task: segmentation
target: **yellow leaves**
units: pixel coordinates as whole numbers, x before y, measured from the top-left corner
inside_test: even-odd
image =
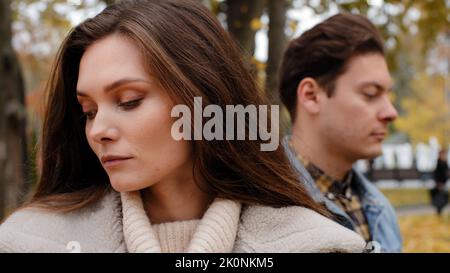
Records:
[[[253,18],[250,22],[250,28],[254,31],[256,31],[260,29],[264,26],[260,19],[261,18]]]
[[[220,10],[220,1],[216,0],[210,0],[210,4],[211,10],[216,16],[219,14]]]
[[[424,73],[418,75],[411,85],[413,89],[410,97],[404,99],[401,104],[406,114],[398,118],[395,123],[395,127],[399,130],[409,135],[413,143],[422,142],[428,142],[431,136],[435,136],[439,141],[441,145],[446,145],[450,140],[450,114],[449,107],[450,101],[446,102],[445,93],[445,83],[442,76],[431,76]]]
[[[446,214],[439,217],[436,215],[427,215],[405,216],[399,217],[400,230],[404,241],[403,250],[405,252],[428,252],[430,253],[443,252],[450,253],[450,215]]]
[[[261,89],[264,89],[265,82],[266,76],[266,67],[267,67],[266,63],[262,62],[258,60],[254,57],[251,57],[249,60],[250,63],[253,71],[255,71],[255,74],[256,80]]]
[[[389,99],[392,103],[396,101],[397,97],[395,93],[394,92],[390,92],[389,95]]]
[[[401,233],[403,240],[403,252],[450,252],[450,214],[446,213],[439,217],[433,214],[429,215],[410,215],[400,216],[398,219]],[[430,204],[430,199],[428,189],[382,189],[383,193],[395,207],[407,206],[420,204],[425,205]]]
[[[266,71],[267,64],[256,59],[257,58],[252,57],[250,61],[252,65],[254,65],[258,71],[264,71],[262,72]]]
[[[233,26],[236,28],[241,28],[242,26],[242,22],[240,20],[236,20],[233,22]]]
[[[298,24],[299,22],[295,20],[291,20],[290,22],[289,20],[288,26],[292,33],[296,33],[298,26]]]

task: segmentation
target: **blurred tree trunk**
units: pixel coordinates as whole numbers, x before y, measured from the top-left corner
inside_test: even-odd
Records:
[[[291,124],[289,117],[286,110],[282,105],[279,95],[278,88],[278,76],[279,70],[287,42],[287,38],[285,33],[286,17],[286,13],[289,6],[289,1],[283,0],[270,0],[268,7],[269,20],[268,41],[268,56],[266,70],[265,88],[268,96],[272,104],[280,105],[280,118],[279,123],[281,136],[288,132]]]
[[[260,23],[260,18],[266,5],[266,0],[226,0],[227,10],[227,26],[229,32],[238,44],[246,56],[251,57],[253,56],[255,49],[255,35],[258,28],[257,28]]]
[[[285,0],[273,0],[269,2],[268,8],[269,18],[268,45],[268,56],[266,72],[266,89],[273,104],[280,104],[279,94],[277,89],[278,85],[278,71],[280,66],[287,40],[285,33],[286,15],[288,4]]]
[[[12,47],[11,18],[10,0],[2,0],[0,3],[0,220],[6,212],[18,206],[24,196],[27,192],[25,180],[25,165],[27,154],[25,127],[26,116],[24,98],[24,87],[19,63],[16,55]]]

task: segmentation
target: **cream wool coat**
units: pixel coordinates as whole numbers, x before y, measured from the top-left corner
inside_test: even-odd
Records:
[[[122,219],[122,208],[120,194],[112,191],[96,204],[74,212],[62,214],[35,208],[26,208],[12,214],[0,227],[0,252],[98,252],[119,253],[128,252],[124,238]],[[256,252],[260,253],[269,252],[363,252],[365,247],[365,241],[356,233],[315,212],[305,208],[295,206],[280,208],[274,208],[263,206],[243,206],[238,224],[236,237],[233,248],[233,252]]]

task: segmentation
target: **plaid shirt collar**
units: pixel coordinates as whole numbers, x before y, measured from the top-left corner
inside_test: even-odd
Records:
[[[310,174],[320,191],[329,199],[333,200],[338,196],[343,198],[350,199],[352,194],[351,187],[353,179],[353,171],[351,170],[346,174],[343,180],[337,180],[328,175],[318,167],[303,157],[298,153],[296,153],[297,157],[302,163]],[[289,141],[290,147],[295,151],[293,148],[292,141]]]
[[[348,216],[353,226],[353,230],[363,236],[366,241],[370,241],[371,236],[367,220],[361,206],[360,197],[351,189],[356,176],[351,169],[342,181],[337,180],[324,173],[322,170],[307,160],[297,153],[297,157],[305,167],[310,174],[318,188],[326,198],[332,201],[344,211]],[[290,142],[291,149],[295,151],[292,146]]]
[[[328,199],[334,200],[337,196],[348,199],[351,199],[352,192],[351,190],[351,186],[353,178],[353,174],[351,170],[346,174],[345,178],[341,181],[335,179],[328,175],[319,168],[310,162],[306,163],[302,161],[305,165],[306,168],[311,175],[315,182],[321,192],[325,194]]]

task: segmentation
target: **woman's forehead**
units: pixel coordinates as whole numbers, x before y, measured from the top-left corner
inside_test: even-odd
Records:
[[[145,81],[150,81],[150,76],[145,67],[141,53],[131,40],[119,35],[111,35],[96,42],[87,48],[81,59],[79,69],[77,85],[77,90],[84,92],[96,89],[104,89],[115,82],[125,79],[137,79]]]

